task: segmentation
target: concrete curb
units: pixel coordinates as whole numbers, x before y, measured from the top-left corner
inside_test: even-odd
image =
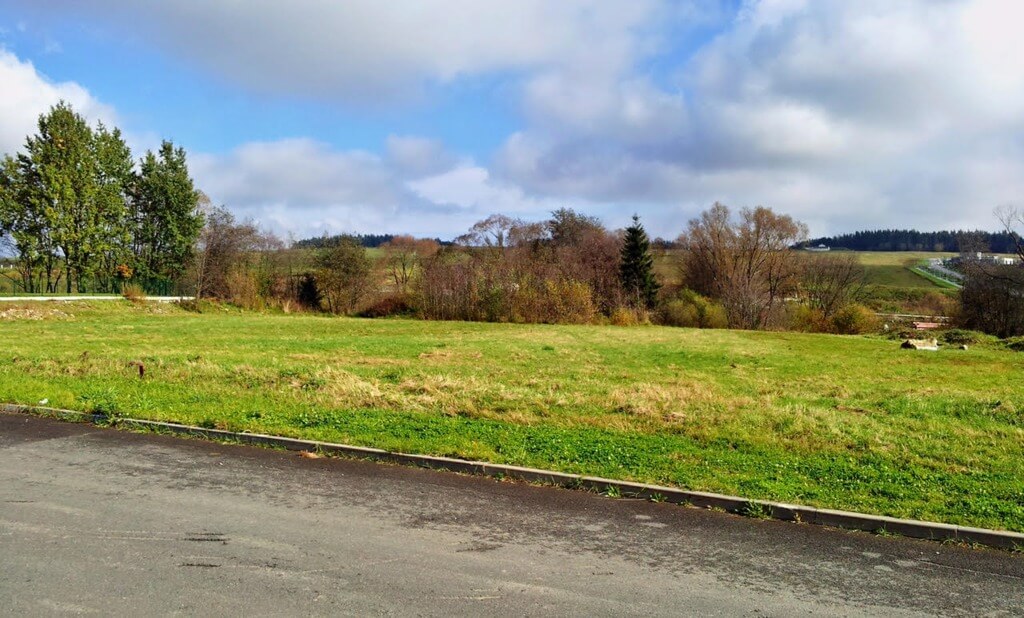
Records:
[[[360,458],[469,474],[512,479],[576,489],[587,489],[630,498],[646,499],[720,510],[743,515],[878,533],[888,533],[913,538],[974,544],[1009,550],[1024,550],[1024,534],[826,509],[667,487],[537,469],[452,458],[394,452],[373,448],[259,434],[212,429],[165,422],[126,418],[109,419],[104,415],[35,406],[0,404],[0,412],[33,414],[66,420],[98,423],[108,421],[118,427],[176,434],[213,440],[228,441],[300,451],[315,451],[331,455]]]

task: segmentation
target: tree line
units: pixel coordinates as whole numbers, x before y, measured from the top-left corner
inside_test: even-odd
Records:
[[[198,208],[200,197],[189,174],[184,150],[165,140],[157,152],[148,151],[136,162],[119,129],[110,129],[98,122],[95,128],[63,101],[39,117],[36,134],[27,138],[22,152],[4,156],[0,170],[0,236],[16,256],[18,286],[25,292],[119,291],[129,280],[165,291],[187,270],[204,220]]]
[[[1001,253],[1014,253],[1015,243],[1013,235],[1006,231],[994,232],[975,230],[921,232],[916,230],[871,230],[811,239],[799,246],[816,246],[821,244],[834,248],[839,248],[857,251],[898,251],[943,252],[971,251]]]

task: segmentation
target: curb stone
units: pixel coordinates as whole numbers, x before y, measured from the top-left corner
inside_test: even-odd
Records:
[[[260,434],[212,429],[174,423],[127,418],[110,419],[105,415],[53,408],[12,404],[0,404],[0,412],[30,414],[80,422],[102,423],[109,420],[118,427],[162,432],[214,440],[220,440],[299,451],[316,451],[333,455],[359,458],[468,474],[513,479],[527,482],[603,492],[614,492],[625,498],[651,499],[703,508],[723,510],[735,514],[763,516],[767,518],[875,533],[887,533],[919,539],[968,543],[1008,550],[1024,550],[1024,534],[1018,533],[820,508],[790,504],[566,473],[547,470],[445,457],[392,452],[382,449]]]

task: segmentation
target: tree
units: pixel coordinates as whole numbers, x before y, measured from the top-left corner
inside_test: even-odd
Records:
[[[262,243],[261,232],[250,222],[237,223],[232,213],[222,206],[210,208],[205,216],[205,223],[198,239],[195,262],[196,296],[228,299],[232,299],[231,276],[239,268],[249,269],[251,265],[247,263],[246,256],[258,250]]]
[[[185,151],[164,140],[157,154],[147,151],[140,164],[140,173],[134,197],[134,229],[133,248],[139,270],[147,277],[169,280],[175,279],[182,274],[192,258],[195,244],[203,224],[203,218],[198,209],[199,194],[188,171]]]
[[[75,279],[82,285],[82,276],[88,268],[91,249],[101,232],[96,225],[97,162],[95,157],[93,133],[83,117],[73,111],[63,100],[40,117],[38,123],[38,134],[27,138],[24,152],[18,158],[24,185],[22,199],[27,208],[26,221],[38,243],[37,250],[43,257],[48,286],[52,292],[51,272],[59,251],[64,263],[66,291],[71,293]]]
[[[605,232],[604,227],[596,217],[581,214],[571,209],[562,208],[551,212],[551,218],[546,223],[547,230],[552,243],[557,246],[577,246],[598,231]]]
[[[728,314],[730,326],[740,328],[764,328],[786,296],[795,290],[798,272],[795,252],[789,248],[807,238],[807,227],[788,216],[775,214],[771,209],[762,207],[742,209],[735,221],[729,208],[716,202],[711,208],[689,222],[688,228],[678,241],[683,250],[681,267],[683,278],[688,286],[703,295],[720,300]]]
[[[440,247],[436,241],[428,239],[416,239],[411,236],[406,235],[394,237],[389,241],[381,245],[384,254],[386,267],[389,275],[399,293],[403,294],[407,292],[414,275],[421,267],[422,261],[436,253]]]
[[[800,275],[801,293],[808,306],[820,312],[821,318],[829,320],[841,309],[861,299],[866,285],[866,270],[854,254],[836,255],[804,254],[800,266]]]
[[[96,164],[96,180],[95,201],[87,227],[92,231],[84,248],[85,268],[102,291],[114,290],[113,282],[116,277],[123,280],[130,278],[134,271],[131,252],[131,242],[132,232],[128,206],[135,183],[134,165],[131,152],[117,128],[110,131],[100,123],[94,135],[93,148]]]
[[[996,214],[1010,238],[1016,258],[1009,264],[987,260],[967,258],[962,260],[961,268],[965,275],[963,288],[960,295],[960,321],[965,327],[979,330],[1002,337],[1024,335],[1024,241],[1021,236],[1024,231],[1024,208],[1002,207],[996,210]]]
[[[653,269],[653,258],[651,254],[649,240],[638,216],[634,215],[632,225],[626,229],[620,259],[620,279],[622,287],[629,302],[635,306],[650,309],[655,307],[659,285],[655,279]]]
[[[346,314],[354,312],[371,288],[371,264],[364,249],[357,240],[350,238],[343,238],[330,247],[321,251],[316,260],[319,271],[317,275],[318,286],[329,311]]]
[[[505,249],[510,235],[514,228],[523,224],[521,220],[500,214],[494,214],[474,224],[467,233],[456,239],[457,243],[468,246],[487,247],[501,251]]]

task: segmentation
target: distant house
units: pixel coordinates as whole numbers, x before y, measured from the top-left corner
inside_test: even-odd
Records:
[[[823,244],[820,244],[814,247],[806,247],[805,250],[813,252],[826,252],[830,251],[830,247]]]
[[[978,262],[986,262],[1000,265],[1011,266],[1016,263],[1016,258],[996,255],[988,255],[978,252],[968,258]]]

